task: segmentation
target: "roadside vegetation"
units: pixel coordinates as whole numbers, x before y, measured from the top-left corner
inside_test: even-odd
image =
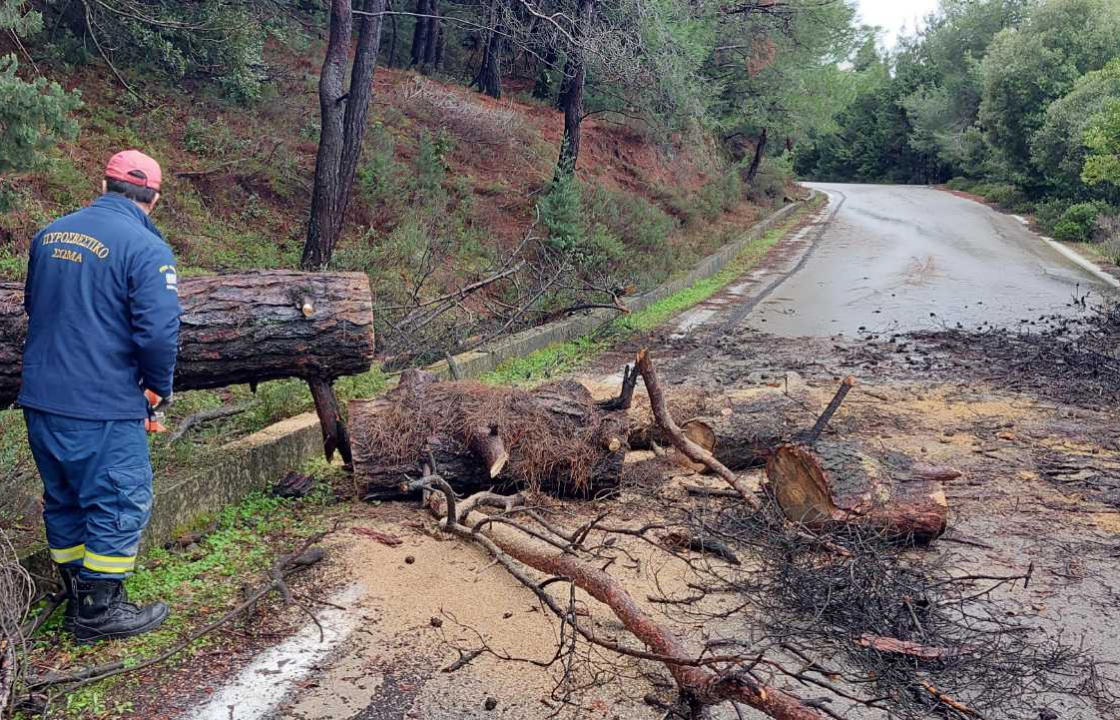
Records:
[[[1112,0],[944,0],[922,30],[902,40],[893,52],[883,52],[869,36],[849,71],[839,74],[836,93],[849,98],[831,129],[817,133],[796,151],[795,166],[801,175],[819,180],[912,183],[945,183],[950,189],[970,193],[1012,212],[1032,215],[1040,231],[1063,241],[1087,243],[1097,255],[1120,263],[1120,6]]]
[[[485,383],[507,385],[533,385],[571,371],[600,353],[630,337],[652,330],[684,311],[708,299],[756,265],[771,247],[788,234],[805,218],[806,214],[824,203],[825,197],[819,194],[806,208],[781,225],[766,232],[747,244],[731,263],[717,273],[681,291],[659,300],[643,310],[622,316],[604,327],[597,333],[547,347],[521,358],[511,359],[481,378]]]
[[[374,59],[373,96],[357,156],[351,197],[334,251],[321,268],[364,272],[371,278],[381,368],[336,384],[340,400],[375,393],[396,369],[429,362],[589,306],[624,306],[627,298],[683,272],[794,195],[791,150],[830,116],[830,106],[811,97],[857,47],[853,10],[842,2],[738,3],[633,2],[596,6],[558,0],[545,7],[581,23],[578,27],[552,24],[514,3],[440,4],[423,1],[384,15]],[[316,0],[178,3],[162,0],[145,4],[43,0],[0,0],[0,281],[22,281],[29,242],[39,228],[94,198],[106,157],[123,147],[139,147],[163,162],[165,196],[155,216],[186,274],[303,266],[319,143],[324,129],[317,94],[334,3]],[[196,466],[223,443],[314,407],[305,383],[294,381],[180,394],[167,419],[171,428],[199,411],[237,405],[241,411],[194,428],[179,442],[152,440],[157,477],[167,479]],[[0,410],[0,486],[0,517],[21,546],[39,538],[34,474],[19,412]],[[577,99],[583,108],[574,127],[565,117]],[[353,7],[377,11],[378,0],[364,0]]]

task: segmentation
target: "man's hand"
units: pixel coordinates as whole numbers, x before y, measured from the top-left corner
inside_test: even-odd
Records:
[[[149,416],[145,421],[145,429],[149,434],[169,432],[162,422],[164,416],[162,410],[172,403],[172,396],[162,397],[150,390],[145,389],[144,394],[149,406]]]
[[[144,393],[149,405],[153,411],[159,411],[164,409],[170,405],[173,401],[173,395],[170,395],[165,398],[158,395],[151,390],[145,389]]]

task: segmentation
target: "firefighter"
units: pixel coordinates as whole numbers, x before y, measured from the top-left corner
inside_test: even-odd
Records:
[[[81,642],[137,635],[157,628],[170,612],[164,602],[142,607],[128,602],[122,581],[134,570],[140,537],[148,521],[152,500],[152,475],[146,429],[152,411],[170,402],[179,328],[178,280],[173,253],[149,217],[160,200],[161,168],[155,160],[134,149],[113,155],[105,170],[101,196],[89,206],[55,221],[35,236],[30,251],[24,303],[29,320],[18,403],[23,407],[30,447],[44,485],[44,518],[51,557],[58,566],[68,600],[64,625]]]

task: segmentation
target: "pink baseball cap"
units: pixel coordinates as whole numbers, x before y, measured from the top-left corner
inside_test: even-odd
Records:
[[[160,166],[156,161],[147,155],[137,150],[127,150],[118,153],[109,160],[105,172],[106,177],[158,191],[161,185],[162,173]]]

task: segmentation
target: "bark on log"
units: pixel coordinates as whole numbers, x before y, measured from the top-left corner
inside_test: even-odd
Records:
[[[488,387],[472,382],[442,382],[429,372],[410,370],[402,374],[398,387],[379,398],[352,401],[349,410],[355,477],[367,482],[369,497],[392,497],[408,477],[420,477],[426,463],[461,493],[486,488],[539,487],[542,491],[562,496],[591,497],[616,492],[626,448],[626,414],[601,411],[583,385],[570,381],[550,383],[529,391]]]
[[[960,476],[955,470],[921,465],[898,453],[890,453],[882,459],[876,458],[850,443],[820,441],[812,447],[798,444],[787,444],[778,448],[767,464],[768,480],[778,503],[787,517],[815,529],[828,529],[846,525],[857,525],[881,532],[893,540],[925,544],[940,536],[946,528],[948,507],[942,483]]]
[[[710,453],[730,470],[736,471],[765,466],[769,458],[780,445],[793,442],[812,444],[824,429],[855,382],[850,376],[844,380],[832,401],[820,416],[815,416],[810,409],[813,404],[803,393],[791,394],[779,391],[761,393],[748,400],[739,400],[723,407],[713,407],[720,399],[697,397],[674,397],[668,401],[675,417],[690,418],[680,423],[681,433]],[[639,419],[633,425],[629,441],[633,448],[648,448],[651,441],[664,445],[667,439],[654,423]],[[690,413],[677,410],[674,405],[692,408],[699,411]]]
[[[750,507],[758,507],[758,502],[751,491],[744,485],[734,473],[721,463],[707,450],[685,435],[669,413],[662,388],[654,365],[647,349],[642,349],[637,354],[635,366],[643,377],[652,410],[658,425],[679,452],[691,461],[705,466],[728,483]]]
[[[745,414],[734,412],[731,414],[693,418],[682,423],[681,428],[685,435],[710,452],[723,464],[734,471],[764,466],[775,449],[793,436],[783,417],[772,414]]]
[[[306,273],[290,271],[264,271],[248,273],[181,278],[179,295],[183,310],[175,385],[177,391],[217,387],[295,377],[311,380],[331,381],[337,377],[362,373],[370,368],[374,355],[372,300],[367,276],[360,273]],[[14,403],[19,391],[22,346],[26,332],[22,285],[0,283],[0,408]]]

